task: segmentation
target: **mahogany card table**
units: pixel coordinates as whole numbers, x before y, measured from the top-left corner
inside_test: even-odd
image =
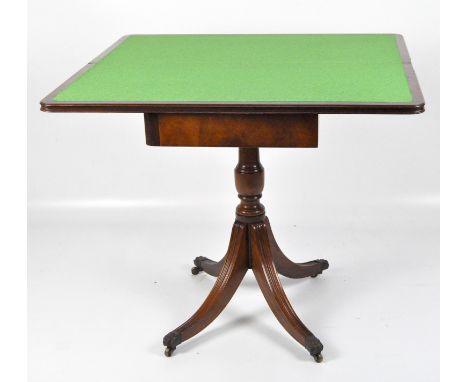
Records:
[[[165,355],[171,356],[175,348],[204,329],[219,315],[231,299],[247,271],[251,269],[270,308],[285,330],[320,363],[324,346],[297,316],[282,287],[279,275],[292,278],[316,277],[329,267],[328,261],[321,259],[296,264],[282,252],[276,242],[264,207],[260,201],[264,184],[264,171],[259,158],[259,147],[317,148],[318,144],[318,115],[323,113],[344,114],[416,114],[424,111],[424,101],[402,36],[389,34],[326,35],[130,35],[122,38],[41,101],[41,110],[52,112],[142,113],[144,117],[146,144],[150,146],[238,147],[239,159],[235,171],[235,185],[240,199],[226,256],[217,262],[204,257],[194,259],[193,276],[203,271],[217,278],[213,288],[200,308],[186,321],[164,337]]]

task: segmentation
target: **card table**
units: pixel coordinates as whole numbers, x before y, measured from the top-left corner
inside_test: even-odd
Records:
[[[233,296],[247,271],[251,269],[269,306],[282,326],[319,363],[322,359],[323,345],[296,315],[282,287],[279,275],[291,278],[316,277],[329,267],[328,261],[321,259],[296,264],[283,253],[276,242],[264,207],[260,201],[264,184],[264,170],[259,158],[259,147],[318,148],[318,115],[327,113],[340,114],[416,114],[424,111],[424,100],[403,37],[392,34],[305,34],[301,35],[129,35],[123,37],[41,101],[41,110],[51,112],[143,113],[144,117],[146,144],[151,146],[218,147],[238,147],[239,159],[235,171],[235,184],[240,202],[237,208],[227,253],[217,262],[204,257],[194,259],[193,276],[202,271],[217,278],[214,287],[199,309],[186,321],[164,337],[165,354],[170,357],[177,346],[199,333],[219,315]]]

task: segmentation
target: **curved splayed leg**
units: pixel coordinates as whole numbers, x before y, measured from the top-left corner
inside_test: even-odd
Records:
[[[215,284],[208,296],[200,307],[191,318],[177,328],[166,335],[162,341],[166,348],[165,354],[170,357],[178,345],[199,333],[213,321],[223,310],[229,302],[237,289],[249,267],[247,240],[247,229],[245,225],[237,222],[233,226],[229,248]]]
[[[308,350],[317,362],[321,362],[322,358],[321,353],[323,346],[321,342],[312,334],[299,318],[293,309],[285,293],[278,276],[273,259],[267,229],[266,223],[249,224],[249,232],[251,247],[252,265],[252,269],[263,294],[268,304],[278,320],[281,324],[292,337]]]
[[[289,278],[293,278],[295,279],[309,277],[315,277],[323,272],[321,271],[328,269],[329,265],[328,261],[323,259],[315,260],[303,263],[296,263],[289,259],[280,249],[274,237],[268,218],[265,218],[265,223],[273,259],[276,268],[278,273]]]

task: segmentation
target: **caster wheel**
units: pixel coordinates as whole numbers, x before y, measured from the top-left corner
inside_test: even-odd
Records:
[[[314,278],[315,278],[319,275],[317,274],[316,275],[312,275],[309,277]]]
[[[313,357],[315,361],[315,362],[320,363],[323,361],[323,357],[321,353],[317,353],[319,354],[314,354]]]
[[[166,357],[171,357],[173,352],[175,349],[176,348],[166,347],[165,352],[166,353],[164,353]]]
[[[195,275],[200,274],[198,273],[202,270],[198,267],[196,266],[192,268],[191,271],[192,274]]]

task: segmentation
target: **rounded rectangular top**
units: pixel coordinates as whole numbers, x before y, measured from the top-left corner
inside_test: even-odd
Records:
[[[254,112],[369,113],[418,113],[424,111],[424,101],[402,36],[387,34],[329,34],[321,35],[126,35],[41,101],[42,111],[135,112]]]

